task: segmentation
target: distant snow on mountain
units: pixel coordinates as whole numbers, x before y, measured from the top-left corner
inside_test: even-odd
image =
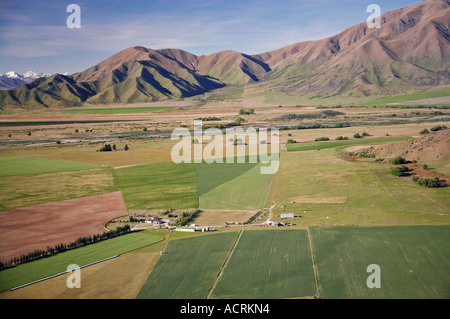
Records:
[[[10,71],[0,75],[0,90],[6,90],[13,89],[22,85],[30,83],[35,80],[42,77],[48,77],[53,74],[48,73],[44,73],[31,71],[21,74],[14,71]]]
[[[42,77],[48,77],[52,75],[52,74],[47,73],[43,73],[31,71],[29,71],[23,74],[18,73],[14,71],[9,71],[4,74],[0,74],[0,76],[4,78],[21,79],[29,79],[33,80]]]

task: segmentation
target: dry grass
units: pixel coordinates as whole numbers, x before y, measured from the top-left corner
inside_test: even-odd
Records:
[[[115,186],[111,169],[104,168],[71,172],[62,172],[45,174],[4,177],[0,178],[0,211],[58,201],[100,194],[113,192],[117,190],[117,186]]]
[[[66,283],[68,275],[64,275],[13,291],[10,291],[0,294],[0,299],[134,299],[142,286],[153,269],[166,243],[165,240],[153,245],[128,253],[122,255],[117,258],[81,269],[81,289],[68,289]]]
[[[203,226],[222,226],[226,222],[235,222],[242,223],[246,222],[249,218],[257,213],[257,210],[202,210],[195,219],[190,222],[193,224]]]

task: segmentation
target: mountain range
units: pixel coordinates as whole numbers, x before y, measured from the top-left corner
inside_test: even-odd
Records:
[[[14,89],[0,92],[0,107],[17,106],[28,108],[43,107],[79,106],[85,104],[112,104],[146,102],[196,96],[225,86],[242,85],[258,91],[270,90],[280,91],[288,94],[320,96],[367,96],[383,94],[397,94],[427,89],[450,84],[450,0],[425,0],[413,5],[384,13],[380,19],[382,28],[369,28],[365,22],[353,26],[333,36],[321,40],[300,42],[277,50],[251,55],[230,50],[199,56],[177,49],[155,50],[139,46],[128,48],[81,72],[70,75],[57,74],[37,80]]]
[[[23,74],[18,73],[14,71],[11,71],[4,74],[0,74],[0,90],[7,90],[15,88],[25,84],[30,83],[35,80],[42,77],[48,77],[52,75],[52,74],[41,73],[32,71],[29,71]]]

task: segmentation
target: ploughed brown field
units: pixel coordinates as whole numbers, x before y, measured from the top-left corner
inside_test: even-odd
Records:
[[[0,213],[0,261],[6,262],[12,258],[39,249],[45,250],[48,246],[52,247],[61,243],[68,243],[75,240],[79,237],[100,234],[106,231],[105,224],[114,218],[127,215],[127,210],[120,191],[111,193],[55,202],[5,211]]]

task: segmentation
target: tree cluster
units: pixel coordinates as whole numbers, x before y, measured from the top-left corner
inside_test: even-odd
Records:
[[[250,115],[255,113],[253,108],[252,108],[248,110],[247,110],[243,108],[241,108],[238,113],[238,115]]]
[[[435,126],[431,128],[430,127],[430,131],[436,132],[442,130],[446,129],[448,128],[444,125],[439,125]]]
[[[418,185],[431,188],[435,188],[440,187],[439,180],[438,176],[434,178],[415,178],[414,180]]]
[[[198,214],[202,211],[197,209],[196,211],[189,213],[191,212],[183,212],[179,218],[175,221],[175,225],[178,226],[184,226],[187,224],[198,215]]]
[[[115,230],[98,234],[91,236],[78,237],[75,241],[70,242],[67,244],[61,243],[53,247],[49,247],[45,250],[37,249],[27,254],[22,254],[9,260],[8,262],[4,263],[0,262],[0,271],[9,268],[17,266],[21,264],[36,260],[43,258],[49,257],[66,251],[85,246],[102,241],[107,239],[112,238],[126,234],[131,231],[131,227],[128,224],[122,227],[119,227]]]
[[[390,168],[390,172],[392,175],[400,177],[401,176],[405,176],[406,174],[409,170],[406,166],[402,165],[398,166]]]

